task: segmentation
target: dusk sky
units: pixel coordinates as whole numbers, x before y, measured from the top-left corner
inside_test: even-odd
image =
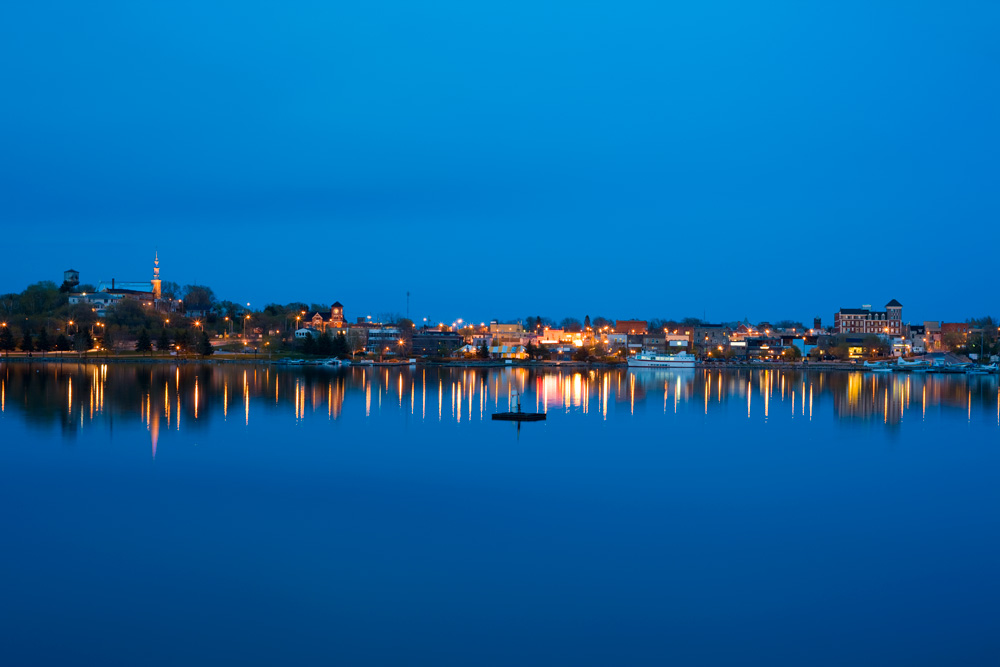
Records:
[[[75,267],[83,280],[147,280],[158,248],[164,280],[211,285],[217,296],[261,306],[270,301],[344,302],[349,317],[404,310],[409,290],[413,320],[607,316],[613,318],[706,316],[710,321],[831,318],[837,307],[902,301],[905,320],[957,319],[998,312],[996,294],[1000,117],[1000,4],[982,3],[575,2],[444,3],[7,3],[0,12],[0,219],[2,223],[0,292],[15,291]]]

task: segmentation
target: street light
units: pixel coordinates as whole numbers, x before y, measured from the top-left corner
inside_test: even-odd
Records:
[[[244,342],[246,339],[246,325],[251,316],[250,315],[246,315],[243,321],[243,334]]]

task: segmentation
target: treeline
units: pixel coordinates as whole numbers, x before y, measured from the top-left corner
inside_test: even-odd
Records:
[[[332,336],[328,330],[317,337],[308,334],[301,342],[300,349],[302,353],[312,355],[345,357],[350,356],[352,351],[346,336],[342,332]]]

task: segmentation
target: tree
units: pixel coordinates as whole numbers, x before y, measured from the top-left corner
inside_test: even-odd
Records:
[[[78,330],[92,325],[98,320],[97,315],[91,307],[85,303],[79,303],[70,307],[68,319],[73,321]]]
[[[367,344],[367,330],[360,328],[349,328],[347,335],[347,342],[352,354],[363,351]]]
[[[135,350],[142,353],[151,352],[152,350],[152,344],[148,330],[144,327],[140,332],[137,339]]]
[[[871,356],[887,356],[891,348],[888,342],[878,335],[866,335],[862,343],[866,355]]]
[[[161,351],[165,351],[169,349],[171,345],[171,341],[166,328],[162,328],[161,332],[157,341],[157,350]]]
[[[125,349],[130,338],[130,334],[125,327],[118,325],[108,325],[103,328],[103,335],[102,337],[103,345],[106,349],[118,352]]]
[[[173,344],[183,350],[187,350],[191,344],[191,337],[188,329],[176,329],[173,338]]]
[[[54,349],[60,351],[67,351],[71,349],[70,341],[65,334],[60,333],[57,338],[55,342]]]
[[[306,335],[304,339],[303,338],[302,353],[311,355],[316,353],[317,342],[311,333]]]
[[[333,338],[333,342],[331,351],[334,356],[345,356],[350,354],[351,350],[346,337],[343,333],[339,333]]]
[[[845,344],[837,344],[827,348],[827,353],[839,360],[845,360],[849,358],[849,347]]]
[[[161,297],[165,299],[176,299],[181,293],[181,289],[178,283],[171,281],[163,281],[161,284]]]
[[[483,342],[477,349],[477,357],[481,359],[490,359],[490,352],[485,342]]]
[[[587,361],[590,356],[590,351],[585,347],[580,347],[575,350],[572,356],[574,361]]]
[[[562,320],[560,327],[566,331],[571,332],[578,332],[582,330],[582,326],[579,320],[577,320],[574,318],[567,317]]]
[[[16,342],[9,326],[2,326],[0,329],[0,351],[3,351],[9,355],[10,351],[15,349],[16,345]]]
[[[47,334],[47,330],[43,327],[42,327],[35,343],[35,346],[38,351],[44,352],[48,352],[52,346]]]
[[[110,306],[107,310],[105,320],[106,324],[110,326],[117,326],[129,329],[136,329],[150,326],[148,313],[141,303],[133,299],[125,298]]]
[[[212,355],[214,353],[214,349],[209,338],[208,333],[203,330],[201,334],[201,338],[198,344],[198,353],[203,357]]]
[[[955,351],[965,346],[966,342],[966,337],[964,334],[955,332],[944,333],[942,337],[942,342],[946,349],[950,351]]]
[[[538,348],[532,343],[528,342],[525,347],[525,352],[529,359],[534,359],[538,352]]]
[[[207,310],[211,309],[216,300],[213,292],[211,288],[203,285],[186,285],[184,288],[184,305],[186,310]]]
[[[329,332],[323,332],[316,342],[315,353],[319,355],[326,356],[331,355],[333,350],[333,339]]]
[[[778,321],[775,325],[775,327],[782,330],[795,329],[799,331],[806,330],[806,328],[800,321],[786,320]]]
[[[86,352],[94,347],[94,342],[89,330],[84,329],[76,334],[74,337],[74,347],[79,352]]]
[[[69,302],[66,294],[60,293],[58,288],[53,281],[42,281],[27,287],[20,295],[19,304],[25,315],[41,315],[50,313],[60,306]]]
[[[24,329],[24,338],[21,339],[21,352],[35,352],[35,346],[31,339],[31,331],[28,329]]]
[[[784,350],[782,354],[782,358],[788,361],[795,362],[801,360],[801,352],[797,346],[793,345]]]

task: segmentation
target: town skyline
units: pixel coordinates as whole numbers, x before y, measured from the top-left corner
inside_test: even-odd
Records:
[[[708,303],[700,311],[684,310],[679,301],[669,297],[649,295],[647,303],[628,308],[616,305],[613,299],[608,299],[603,307],[596,297],[578,312],[568,311],[564,305],[558,311],[550,304],[566,300],[532,297],[522,306],[508,306],[508,310],[490,307],[488,295],[483,294],[473,307],[421,308],[426,296],[405,289],[395,295],[379,292],[374,295],[382,300],[374,305],[351,298],[364,295],[366,291],[334,283],[329,290],[312,287],[305,289],[277,285],[266,292],[276,298],[259,298],[243,289],[235,295],[209,281],[178,279],[169,270],[171,262],[168,257],[163,280],[180,285],[203,285],[211,288],[217,299],[250,305],[250,311],[261,310],[268,304],[282,305],[294,302],[329,305],[338,300],[354,309],[351,316],[376,317],[390,314],[402,316],[421,324],[426,316],[428,324],[444,323],[449,325],[461,318],[468,322],[487,323],[492,320],[513,322],[540,315],[558,322],[564,318],[605,317],[611,319],[670,319],[678,322],[686,318],[696,318],[704,322],[771,322],[783,320],[801,321],[808,327],[817,316],[827,325],[832,325],[834,313],[843,308],[882,308],[889,299],[905,303],[907,313],[927,314],[908,321],[915,325],[927,320],[964,321],[972,317],[995,316],[996,304],[992,293],[984,294],[980,306],[968,309],[951,299],[936,305],[925,297],[914,295],[912,301],[905,293],[868,289],[862,299],[850,300],[846,297],[820,305],[797,306],[777,300],[760,314],[749,309],[724,313],[722,303],[732,303],[732,297],[720,298],[721,303]],[[18,293],[31,284],[47,280],[59,285],[64,270],[72,268],[81,272],[80,284],[96,285],[116,279],[120,283],[148,282],[153,276],[153,256],[163,256],[155,249],[144,267],[147,276],[140,276],[141,270],[111,270],[101,277],[75,264],[52,274],[8,287],[0,286],[0,293]],[[102,261],[109,265],[130,267],[141,263],[132,258],[119,264],[114,257]],[[435,303],[445,301],[434,295],[430,300]],[[874,290],[885,297],[875,298]]]
[[[553,307],[577,317],[614,307],[629,316],[740,319],[829,317],[836,309],[896,297],[912,311],[950,320],[994,307],[992,253],[1000,243],[1000,202],[997,198],[1000,90],[988,84],[1000,53],[994,31],[1000,7],[944,14],[933,4],[910,3],[905,20],[891,7],[807,7],[797,3],[672,6],[645,2],[626,12],[575,3],[511,3],[499,12],[458,3],[422,7],[390,2],[378,15],[350,6],[244,8],[240,3],[213,5],[192,18],[183,6],[143,7],[112,3],[92,12],[68,2],[52,12],[26,3],[6,9],[11,32],[0,43],[5,61],[19,63],[5,75],[6,104],[0,109],[0,215],[4,228],[0,292],[76,267],[92,280],[145,278],[152,250],[160,250],[166,280],[207,284],[234,301],[333,300],[402,312],[408,290],[413,310],[437,317],[512,318]]]

